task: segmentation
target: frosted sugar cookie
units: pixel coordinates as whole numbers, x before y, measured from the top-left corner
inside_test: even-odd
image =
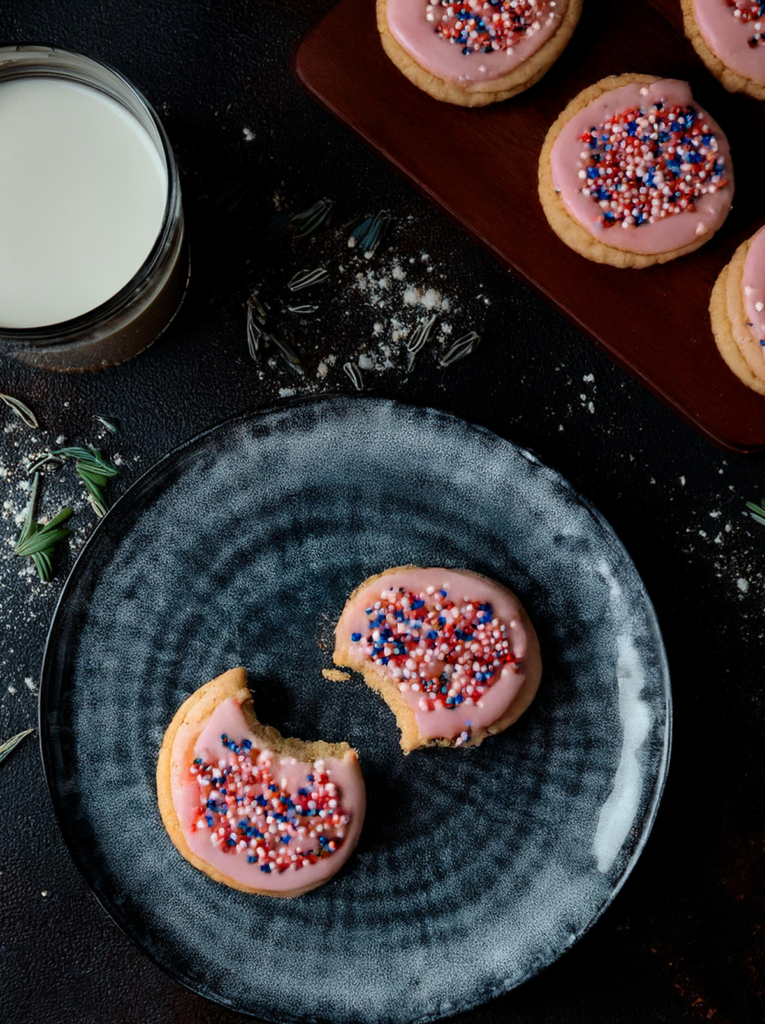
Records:
[[[719,229],[729,212],[734,190],[732,163],[727,139],[715,121],[694,100],[688,83],[630,74],[607,78],[586,89],[571,102],[548,132],[540,157],[539,196],[552,230],[571,248],[592,261],[620,267],[641,268],[675,259],[700,247]]]
[[[385,52],[411,82],[436,99],[468,107],[479,106],[510,98],[535,84],[549,69],[565,49],[580,17],[583,0],[407,0],[377,0],[377,22]]]
[[[721,273],[713,290],[710,306],[710,315],[716,343],[723,358],[733,372],[750,388],[765,396],[765,227],[738,248],[731,261]]]
[[[501,585],[473,572],[409,566],[394,568],[366,580],[350,596],[335,630],[334,663],[362,673],[368,685],[379,692],[394,712],[401,732],[400,746],[407,753],[423,745],[472,746],[510,726],[526,710],[537,692],[541,675],[541,655],[535,630],[517,597]]]
[[[308,742],[282,737],[277,730],[257,722],[243,668],[235,668],[201,687],[184,702],[168,727],[160,752],[157,773],[158,802],[163,822],[176,848],[194,866],[220,883],[245,892],[278,897],[296,897],[327,882],[345,863],[355,847],[362,829],[365,807],[365,788],[356,752],[345,743]]]
[[[744,92],[758,99],[765,99],[765,3],[758,0],[681,0],[686,34],[699,55],[713,74],[730,92]]]

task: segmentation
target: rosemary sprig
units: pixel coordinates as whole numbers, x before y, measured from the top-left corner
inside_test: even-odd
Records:
[[[20,400],[12,396],[6,394],[0,393],[0,398],[22,421],[28,427],[35,429],[39,427],[39,423],[33,411],[24,403]]]
[[[364,389],[364,383],[362,374],[360,369],[354,362],[348,361],[343,365],[343,369],[352,382],[355,388],[360,391]]]
[[[481,338],[475,331],[472,331],[458,339],[444,352],[439,361],[440,367],[447,367],[463,359],[474,351],[480,342]]]
[[[19,744],[19,743],[33,732],[32,727],[19,733],[0,744],[0,764],[4,761]]]
[[[765,498],[763,498],[759,505],[748,501],[746,506],[752,518],[761,525],[765,525]]]
[[[358,246],[365,256],[371,257],[374,253],[388,230],[392,218],[389,212],[382,210],[376,214],[364,220],[351,231],[347,244],[351,248]]]
[[[95,414],[92,418],[101,423],[108,432],[114,435],[120,434],[120,424],[116,419],[98,414]]]
[[[289,290],[295,292],[313,286],[326,280],[329,276],[329,272],[324,268],[319,267],[314,270],[305,270],[297,272],[288,283]]]
[[[60,465],[69,460],[75,460],[76,471],[85,486],[90,504],[100,519],[108,509],[103,491],[110,479],[119,475],[119,469],[97,449],[90,447],[73,446],[54,450],[37,460],[30,468],[29,473],[36,471],[44,465],[51,463]]]
[[[20,557],[31,558],[41,580],[45,582],[50,580],[53,572],[52,557],[57,544],[70,534],[70,530],[61,526],[72,514],[72,509],[64,507],[53,520],[42,526],[34,520],[34,512],[39,488],[40,474],[35,472],[31,494],[24,521],[15,549],[15,554]]]

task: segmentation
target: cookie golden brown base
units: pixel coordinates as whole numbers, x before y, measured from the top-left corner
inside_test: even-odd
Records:
[[[742,280],[744,265],[751,243],[751,238],[739,246],[731,261],[719,275],[712,292],[709,310],[715,342],[722,357],[734,374],[748,387],[765,396],[765,363],[756,341],[746,327],[746,314],[743,303]],[[753,365],[762,364],[762,374],[758,377],[743,352],[748,352]]]
[[[421,736],[414,712],[401,694],[396,684],[389,675],[367,660],[360,661],[352,656],[350,640],[341,643],[337,638],[333,657],[336,665],[352,669],[360,673],[369,687],[380,694],[393,712],[400,732],[400,745],[405,755],[420,747],[455,747],[451,739],[425,739]],[[540,678],[529,674],[505,714],[487,729],[487,735],[497,735],[514,723],[532,703],[538,689]],[[363,581],[349,596],[346,606],[351,603],[358,593],[378,580],[391,574],[422,568],[414,565],[404,565],[390,568]],[[529,619],[523,607],[519,606],[520,617],[526,629],[535,635]],[[481,736],[463,746],[479,746],[485,737]]]
[[[250,693],[246,684],[246,670],[237,666],[196,690],[180,707],[167,729],[160,750],[156,776],[159,811],[164,825],[174,845],[186,860],[215,881],[243,892],[279,898],[292,898],[303,894],[325,883],[328,879],[321,879],[311,884],[290,890],[276,891],[247,886],[220,872],[196,855],[188,846],[175,810],[171,786],[174,742],[182,725],[188,730],[183,750],[175,753],[177,758],[190,765],[194,758],[194,745],[216,707],[229,698],[239,699],[248,726],[262,744],[263,749],[271,750],[280,756],[293,757],[300,761],[312,762],[322,758],[342,759],[349,755],[357,756],[347,743],[331,744],[320,741],[304,742],[298,739],[284,737],[274,728],[260,724],[255,714]]]
[[[490,81],[457,83],[443,79],[426,70],[411,57],[390,32],[387,20],[387,0],[377,0],[377,23],[383,47],[388,57],[413,84],[437,100],[467,107],[478,107],[509,99],[528,89],[541,79],[560,56],[570,40],[581,14],[583,0],[570,0],[567,10],[556,32],[543,46],[507,75]]]
[[[551,164],[552,149],[561,132],[570,119],[605,93],[630,84],[648,85],[661,80],[655,76],[635,74],[624,74],[605,78],[586,89],[573,99],[548,131],[540,156],[539,171],[539,198],[548,222],[558,237],[571,249],[593,262],[610,265],[619,268],[643,269],[650,266],[668,262],[698,249],[713,235],[708,234],[683,247],[665,252],[652,254],[636,253],[609,246],[593,236],[569,214],[561,196],[554,187]]]
[[[722,59],[713,52],[702,33],[696,20],[693,0],[681,0],[683,14],[685,33],[696,51],[711,72],[730,93],[742,92],[760,100],[765,100],[765,85],[738,73],[726,65]]]

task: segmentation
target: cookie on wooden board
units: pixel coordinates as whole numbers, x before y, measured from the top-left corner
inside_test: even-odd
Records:
[[[688,83],[646,75],[626,74],[602,79],[575,97],[551,127],[542,148],[539,167],[539,197],[549,224],[565,244],[591,261],[623,268],[642,268],[669,261],[696,250],[713,236],[728,215],[734,191],[732,162],[727,138],[714,120],[694,100]]]
[[[715,340],[719,351],[728,366],[745,385],[760,394],[765,395],[765,227],[740,245],[729,264],[721,271],[713,290],[710,303],[710,316]]]
[[[765,4],[759,0],[681,0],[686,35],[712,74],[731,92],[743,92],[759,100],[765,100]]]
[[[377,23],[385,53],[412,83],[435,99],[467,107],[481,106],[508,99],[526,90],[539,81],[560,56],[571,38],[581,13],[583,0],[473,0],[448,3],[444,0],[377,0]]]

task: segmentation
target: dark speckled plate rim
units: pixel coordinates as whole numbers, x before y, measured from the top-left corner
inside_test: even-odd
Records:
[[[648,621],[656,640],[666,712],[662,758],[640,826],[633,852],[610,892],[585,926],[565,948],[537,962],[512,988],[517,987],[535,976],[579,942],[600,918],[620,891],[641,855],[653,827],[668,775],[673,733],[673,704],[666,650],[653,604],[631,557],[610,524],[594,505],[577,491],[565,477],[534,454],[484,427],[437,408],[376,396],[352,396],[340,390],[314,396],[298,396],[260,407],[255,406],[225,419],[188,439],[160,458],[127,488],[96,526],[78,554],[57,601],[46,639],[41,669],[38,711],[38,738],[45,780],[61,836],[74,863],[98,903],[126,938],[157,966],[182,986],[212,1002],[255,1019],[260,1015],[187,980],[180,971],[145,948],[132,927],[132,918],[113,902],[107,890],[91,878],[79,856],[76,838],[69,832],[63,809],[59,802],[54,771],[53,740],[50,734],[49,691],[53,688],[49,680],[60,616],[70,593],[87,570],[90,548],[98,534],[126,507],[157,481],[176,460],[212,435],[244,422],[258,419],[293,408],[318,404],[363,402],[417,411],[455,424],[507,446],[555,479],[590,516],[598,529],[612,539],[633,567],[641,587]],[[474,1000],[456,1007],[448,1016],[469,1011],[512,989],[476,995]],[[435,1014],[421,1020],[433,1021],[445,1019],[444,1015]],[[311,1024],[329,1024],[333,1022],[310,1017]]]

